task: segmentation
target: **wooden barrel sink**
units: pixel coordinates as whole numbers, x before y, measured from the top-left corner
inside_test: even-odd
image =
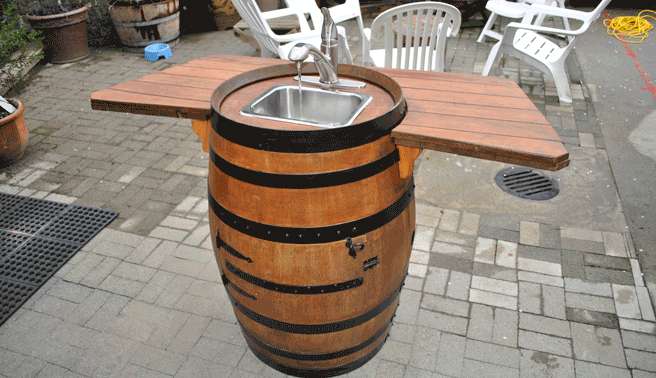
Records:
[[[249,71],[223,83],[212,96],[212,129],[210,134],[209,213],[214,249],[224,284],[247,342],[254,354],[275,369],[295,376],[334,376],[356,369],[373,357],[385,343],[398,303],[400,291],[406,276],[415,227],[414,190],[412,175],[401,175],[398,150],[389,133],[405,116],[406,104],[398,84],[384,74],[361,67],[342,65],[339,76],[368,81],[365,89],[351,90],[373,96],[373,100],[350,127],[326,129],[244,116],[239,111],[263,92],[278,84],[294,84],[295,66],[284,64]]]

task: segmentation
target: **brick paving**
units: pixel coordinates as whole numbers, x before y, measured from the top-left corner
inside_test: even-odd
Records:
[[[121,217],[100,234],[56,274],[0,330],[0,376],[15,377],[133,376],[156,377],[268,377],[283,376],[258,361],[245,346],[213,259],[207,217],[206,187],[207,161],[187,121],[91,111],[88,102],[89,92],[166,67],[173,62],[145,63],[140,57],[105,48],[86,61],[66,66],[48,66],[40,70],[20,95],[29,110],[26,115],[32,138],[27,156],[18,164],[0,172],[0,191],[116,209]],[[571,377],[644,377],[656,375],[656,316],[628,234],[620,230],[579,228],[518,218],[499,209],[496,214],[478,213],[457,206],[437,207],[419,196],[417,210],[417,232],[406,283],[389,340],[377,357],[349,376],[358,377]],[[604,144],[598,125],[591,122],[591,102],[595,100],[594,87],[573,84],[574,105],[559,106],[553,85],[537,72],[508,59],[501,73],[518,82],[559,131],[568,148],[602,149]],[[188,37],[177,49],[173,64],[216,52],[251,54],[255,53],[228,32]],[[449,47],[450,70],[479,73],[490,46],[474,44],[478,30],[468,29]]]

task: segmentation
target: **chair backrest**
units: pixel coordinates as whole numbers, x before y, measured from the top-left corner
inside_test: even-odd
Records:
[[[310,14],[313,25],[312,24],[312,29],[320,28],[323,21],[323,17],[320,10],[315,1],[303,0],[284,0],[287,7],[297,10],[299,13]]]
[[[371,28],[373,36],[381,29],[384,31],[385,67],[392,68],[422,70],[428,71],[433,70],[442,71],[447,37],[455,35],[459,32],[461,21],[461,15],[459,10],[453,6],[445,3],[427,1],[402,5],[388,10],[380,14],[374,21]]]
[[[263,17],[260,9],[255,0],[232,0],[232,2],[240,16],[248,25],[252,32],[253,36],[259,44],[261,49],[266,50],[273,56],[277,56],[279,44],[273,37],[274,34],[268,23]]]
[[[334,6],[330,8],[331,16],[336,23],[339,23],[356,18],[357,17],[362,17],[361,12],[361,6],[359,0],[345,0],[343,4],[339,4]]]

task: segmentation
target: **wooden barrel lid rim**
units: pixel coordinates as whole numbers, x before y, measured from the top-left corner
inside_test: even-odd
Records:
[[[220,109],[223,102],[229,95],[239,89],[259,81],[296,75],[296,66],[291,64],[282,64],[255,69],[236,76],[220,85],[212,95],[212,127],[217,134],[234,143],[261,150],[278,152],[301,153],[334,151],[366,144],[390,133],[392,129],[400,124],[407,111],[407,105],[400,86],[393,79],[379,72],[363,67],[351,65],[339,65],[339,75],[367,81],[387,91],[394,101],[394,105],[386,112],[373,119],[345,127],[330,129],[320,129],[308,131],[288,130],[276,130],[244,124],[227,117]],[[303,74],[318,74],[314,66],[306,66],[303,70]]]

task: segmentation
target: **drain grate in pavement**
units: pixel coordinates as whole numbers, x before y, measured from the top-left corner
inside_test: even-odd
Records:
[[[495,180],[498,186],[505,192],[521,198],[538,201],[551,199],[555,197],[559,194],[559,187],[557,182],[552,178],[541,173],[528,168],[518,167],[510,167],[502,170],[496,175]]]
[[[118,215],[115,211],[65,204],[56,202],[0,193],[0,326],[77,252],[100,231],[115,219]]]

